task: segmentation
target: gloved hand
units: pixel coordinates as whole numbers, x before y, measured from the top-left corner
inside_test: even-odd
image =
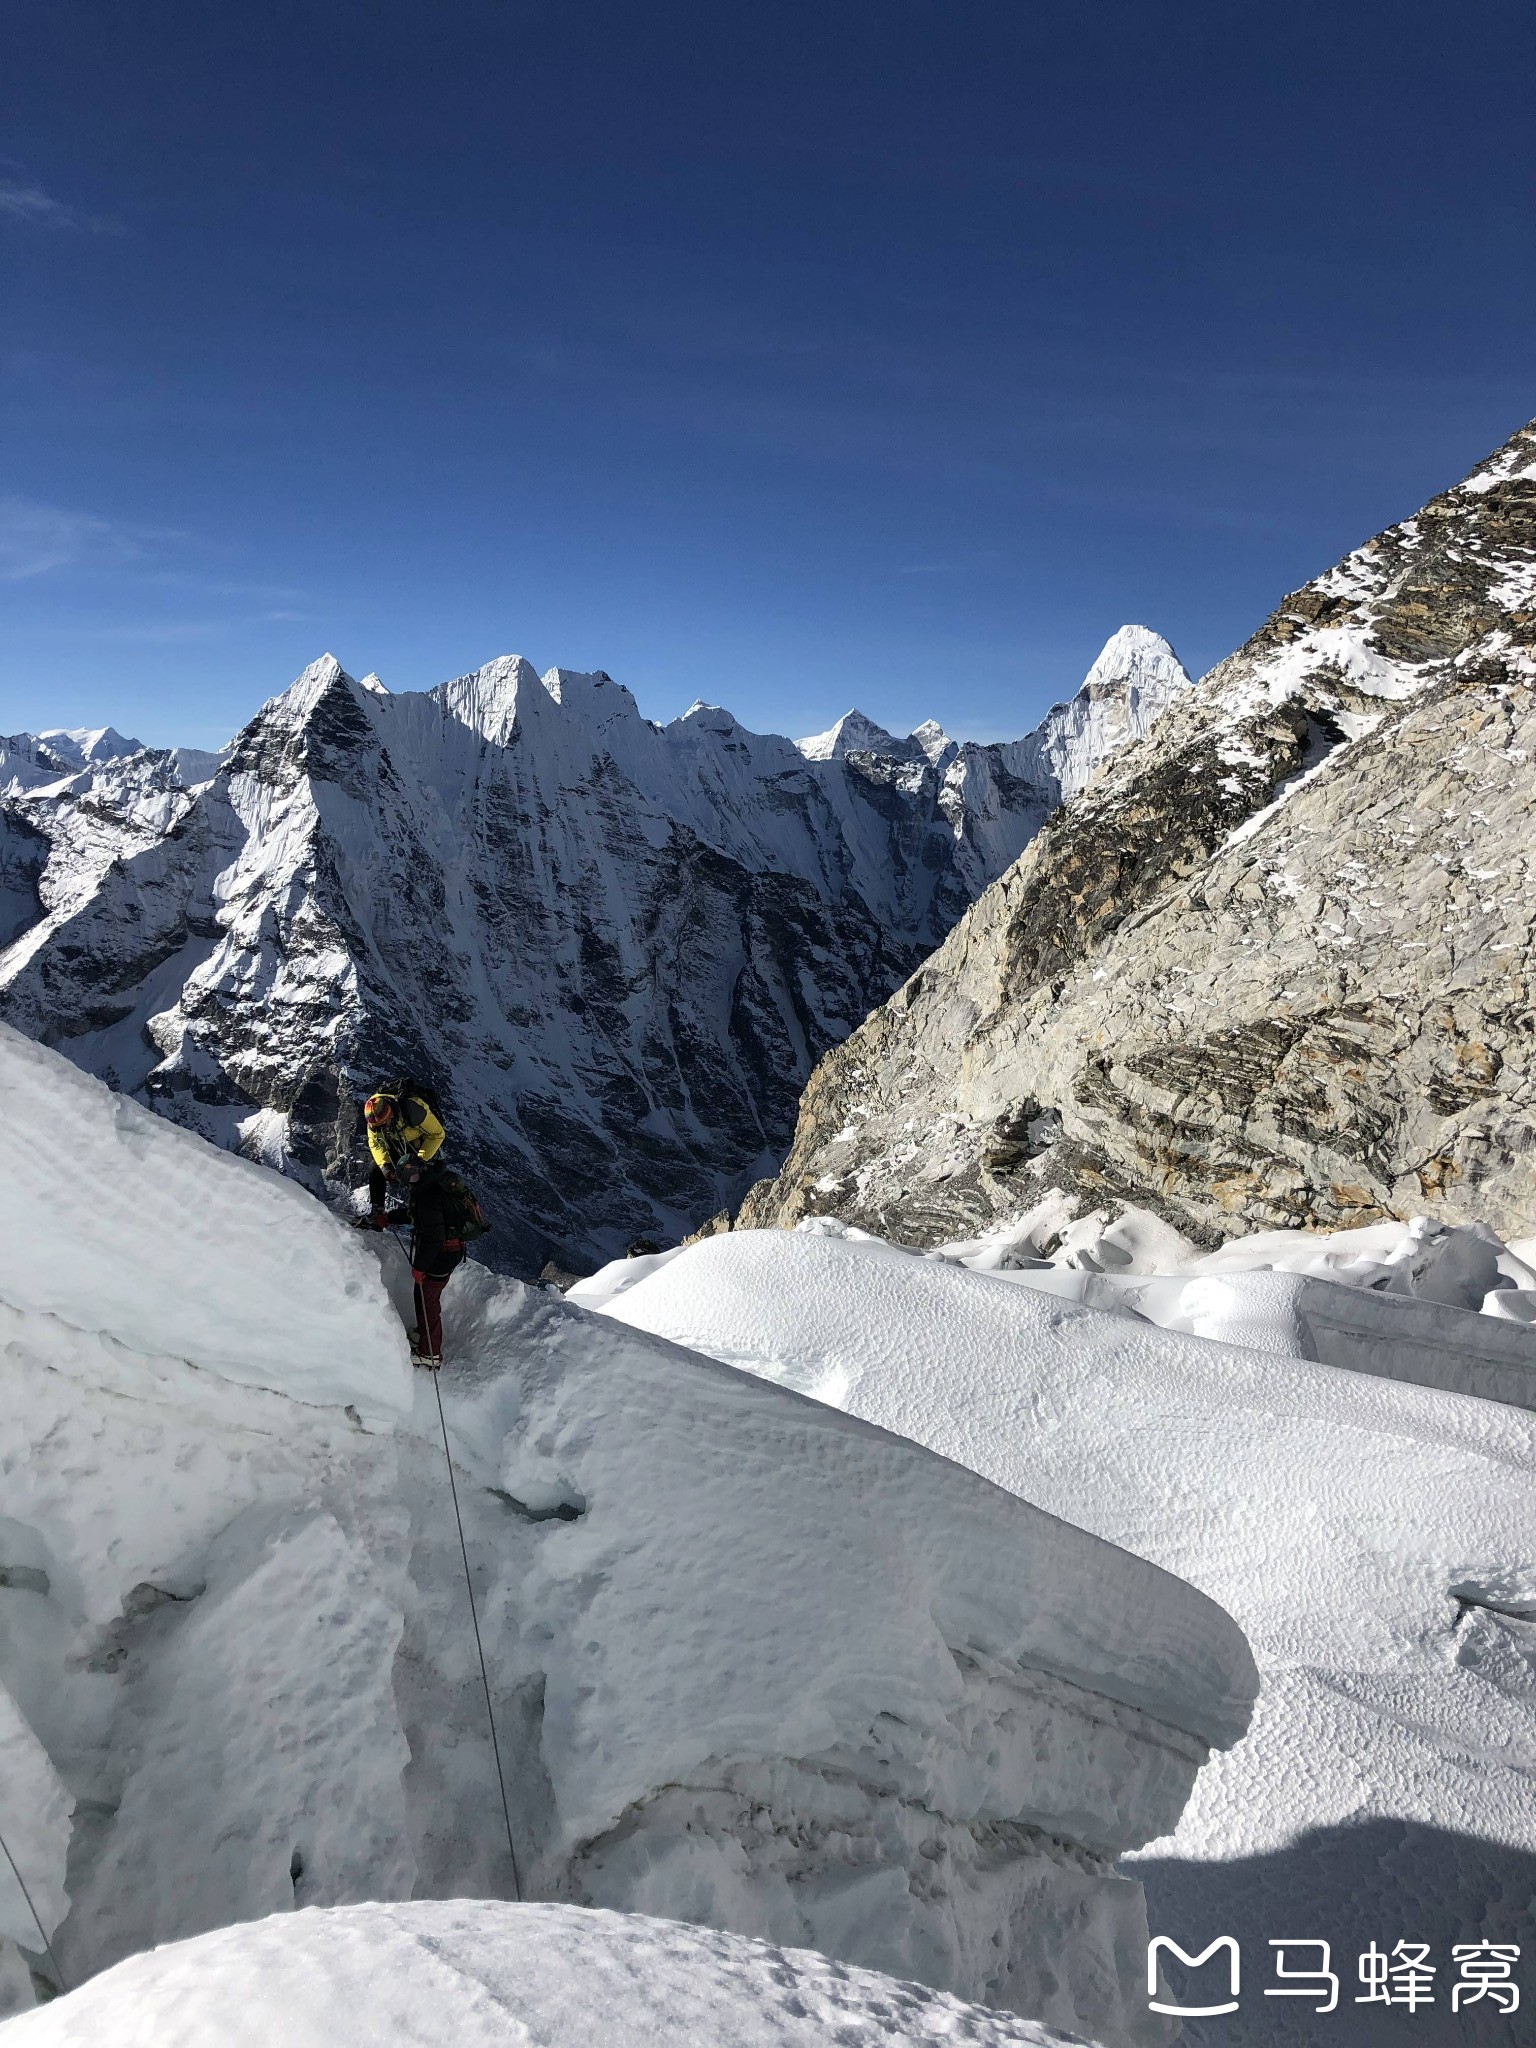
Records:
[[[353,1227],[359,1230],[379,1231],[384,1228],[385,1219],[383,1210],[376,1210],[365,1216],[360,1216],[353,1218]]]
[[[410,1222],[411,1216],[409,1208],[401,1207],[388,1211],[383,1217],[383,1225],[392,1228],[397,1228]]]
[[[425,1282],[428,1277],[424,1271],[413,1267],[412,1270],[412,1276],[413,1282],[419,1285]]]

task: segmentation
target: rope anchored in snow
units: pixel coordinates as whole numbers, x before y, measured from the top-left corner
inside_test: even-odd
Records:
[[[439,1359],[431,1374],[438,1410],[451,1496],[463,1563],[468,1601],[504,1818],[515,1897],[520,1903],[523,1895],[508,1796],[482,1639],[479,1627],[469,1560],[441,1394]]]
[[[0,1835],[0,1849],[4,1854],[40,1935],[44,1951],[53,1969],[61,1992],[66,1992],[69,1988],[39,1914],[17,1864],[2,1835]]]
[[[523,1896],[507,1791],[482,1640],[479,1628],[466,1541],[459,1505],[440,1386],[440,1372],[434,1369],[432,1379],[436,1396],[454,1512],[462,1555],[470,1611],[504,1816],[515,1898],[520,1902]]]

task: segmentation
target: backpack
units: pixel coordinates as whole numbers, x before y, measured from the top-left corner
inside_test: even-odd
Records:
[[[492,1227],[474,1193],[457,1173],[447,1172],[442,1177],[440,1185],[446,1238],[467,1244],[486,1234]]]
[[[438,1093],[431,1085],[422,1082],[412,1076],[404,1076],[388,1091],[401,1101],[409,1097],[423,1104],[440,1123],[444,1121]]]

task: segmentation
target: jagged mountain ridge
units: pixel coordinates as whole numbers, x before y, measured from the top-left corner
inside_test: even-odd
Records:
[[[356,1103],[382,1073],[409,1068],[442,1086],[457,1153],[502,1227],[487,1249],[516,1270],[594,1261],[642,1231],[674,1236],[739,1194],[782,1155],[811,1066],[897,984],[1111,750],[1143,729],[1188,681],[1165,641],[1131,627],[1114,637],[1081,693],[1017,743],[955,743],[932,725],[901,741],[854,713],[808,743],[749,733],[726,711],[699,704],[664,729],[642,718],[629,692],[602,673],[548,672],[509,656],[429,692],[391,695],[374,676],[356,682],[328,655],[264,708],[221,756],[142,750],[74,759],[24,736],[3,746],[0,866],[10,943],[0,960],[0,1015],[185,1124],[320,1184],[351,1181],[361,1170]],[[39,783],[50,757],[71,772]]]
[[[1536,752],[1536,424],[1523,429],[1463,481],[1287,599],[1248,642],[1178,700],[1150,735],[1127,747],[959,922],[943,946],[812,1077],[784,1171],[749,1194],[739,1220],[762,1225],[824,1211],[920,1246],[972,1233],[1060,1191],[1083,1210],[1128,1200],[1156,1210],[1205,1245],[1249,1229],[1297,1225],[1328,1229],[1426,1212],[1520,1237],[1536,1229],[1536,1114],[1532,1062],[1536,842],[1530,764]]]

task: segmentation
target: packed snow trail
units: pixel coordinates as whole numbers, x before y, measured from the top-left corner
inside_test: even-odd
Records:
[[[656,1261],[632,1282],[621,1264],[578,1289],[627,1325],[665,1335],[894,1429],[1199,1584],[1244,1624],[1264,1682],[1249,1735],[1203,1772],[1178,1827],[1132,1863],[1148,1884],[1153,1925],[1194,1954],[1219,1932],[1239,1937],[1253,1989],[1240,2014],[1189,2034],[1221,2045],[1322,2039],[1312,2008],[1261,1996],[1273,1937],[1329,1939],[1350,1979],[1369,1942],[1430,1941],[1442,1972],[1439,2006],[1414,2015],[1414,2040],[1459,2043],[1471,2018],[1447,2010],[1452,1942],[1502,1940],[1536,1955],[1536,1864],[1530,1836],[1536,1768],[1536,1417],[1523,1409],[1241,1346],[1086,1307],[1041,1291],[1082,1272],[982,1274],[822,1224],[817,1229],[733,1232]],[[1361,2005],[1350,2010],[1350,2044],[1397,2041],[1401,2019]],[[1259,1272],[1227,1304],[1254,1324],[1258,1295],[1290,1276]],[[1487,1318],[1444,1309],[1477,1349]]]
[[[141,1949],[295,1907],[505,1893],[512,1888],[485,1704],[490,1692],[522,1882],[532,1896],[656,1913],[807,1947],[1093,2034],[1110,2048],[1155,2048],[1169,2030],[1146,2011],[1137,1971],[1147,1934],[1142,1892],[1116,1859],[1173,1827],[1210,1752],[1242,1735],[1257,1681],[1243,1633],[1206,1594],[888,1431],[466,1263],[445,1299],[449,1372],[430,1389],[411,1374],[398,1310],[410,1273],[394,1240],[356,1233],[294,1188],[119,1099],[56,1056],[0,1028],[0,1084],[25,1105],[27,1139],[0,1183],[0,1227],[13,1260],[0,1277],[0,1685],[13,1705],[0,1811],[64,1974],[75,1985]],[[25,1960],[47,1971],[18,1892],[0,1930],[0,2005],[30,1996]],[[468,1559],[486,1674],[463,1608]]]
[[[1067,2048],[1082,2038],[798,1949],[653,1918],[560,1906],[454,1902],[356,1906],[273,1917],[139,1955],[6,2030],[7,2048],[271,2048],[559,2048],[823,2048],[832,2040],[847,2048]]]

